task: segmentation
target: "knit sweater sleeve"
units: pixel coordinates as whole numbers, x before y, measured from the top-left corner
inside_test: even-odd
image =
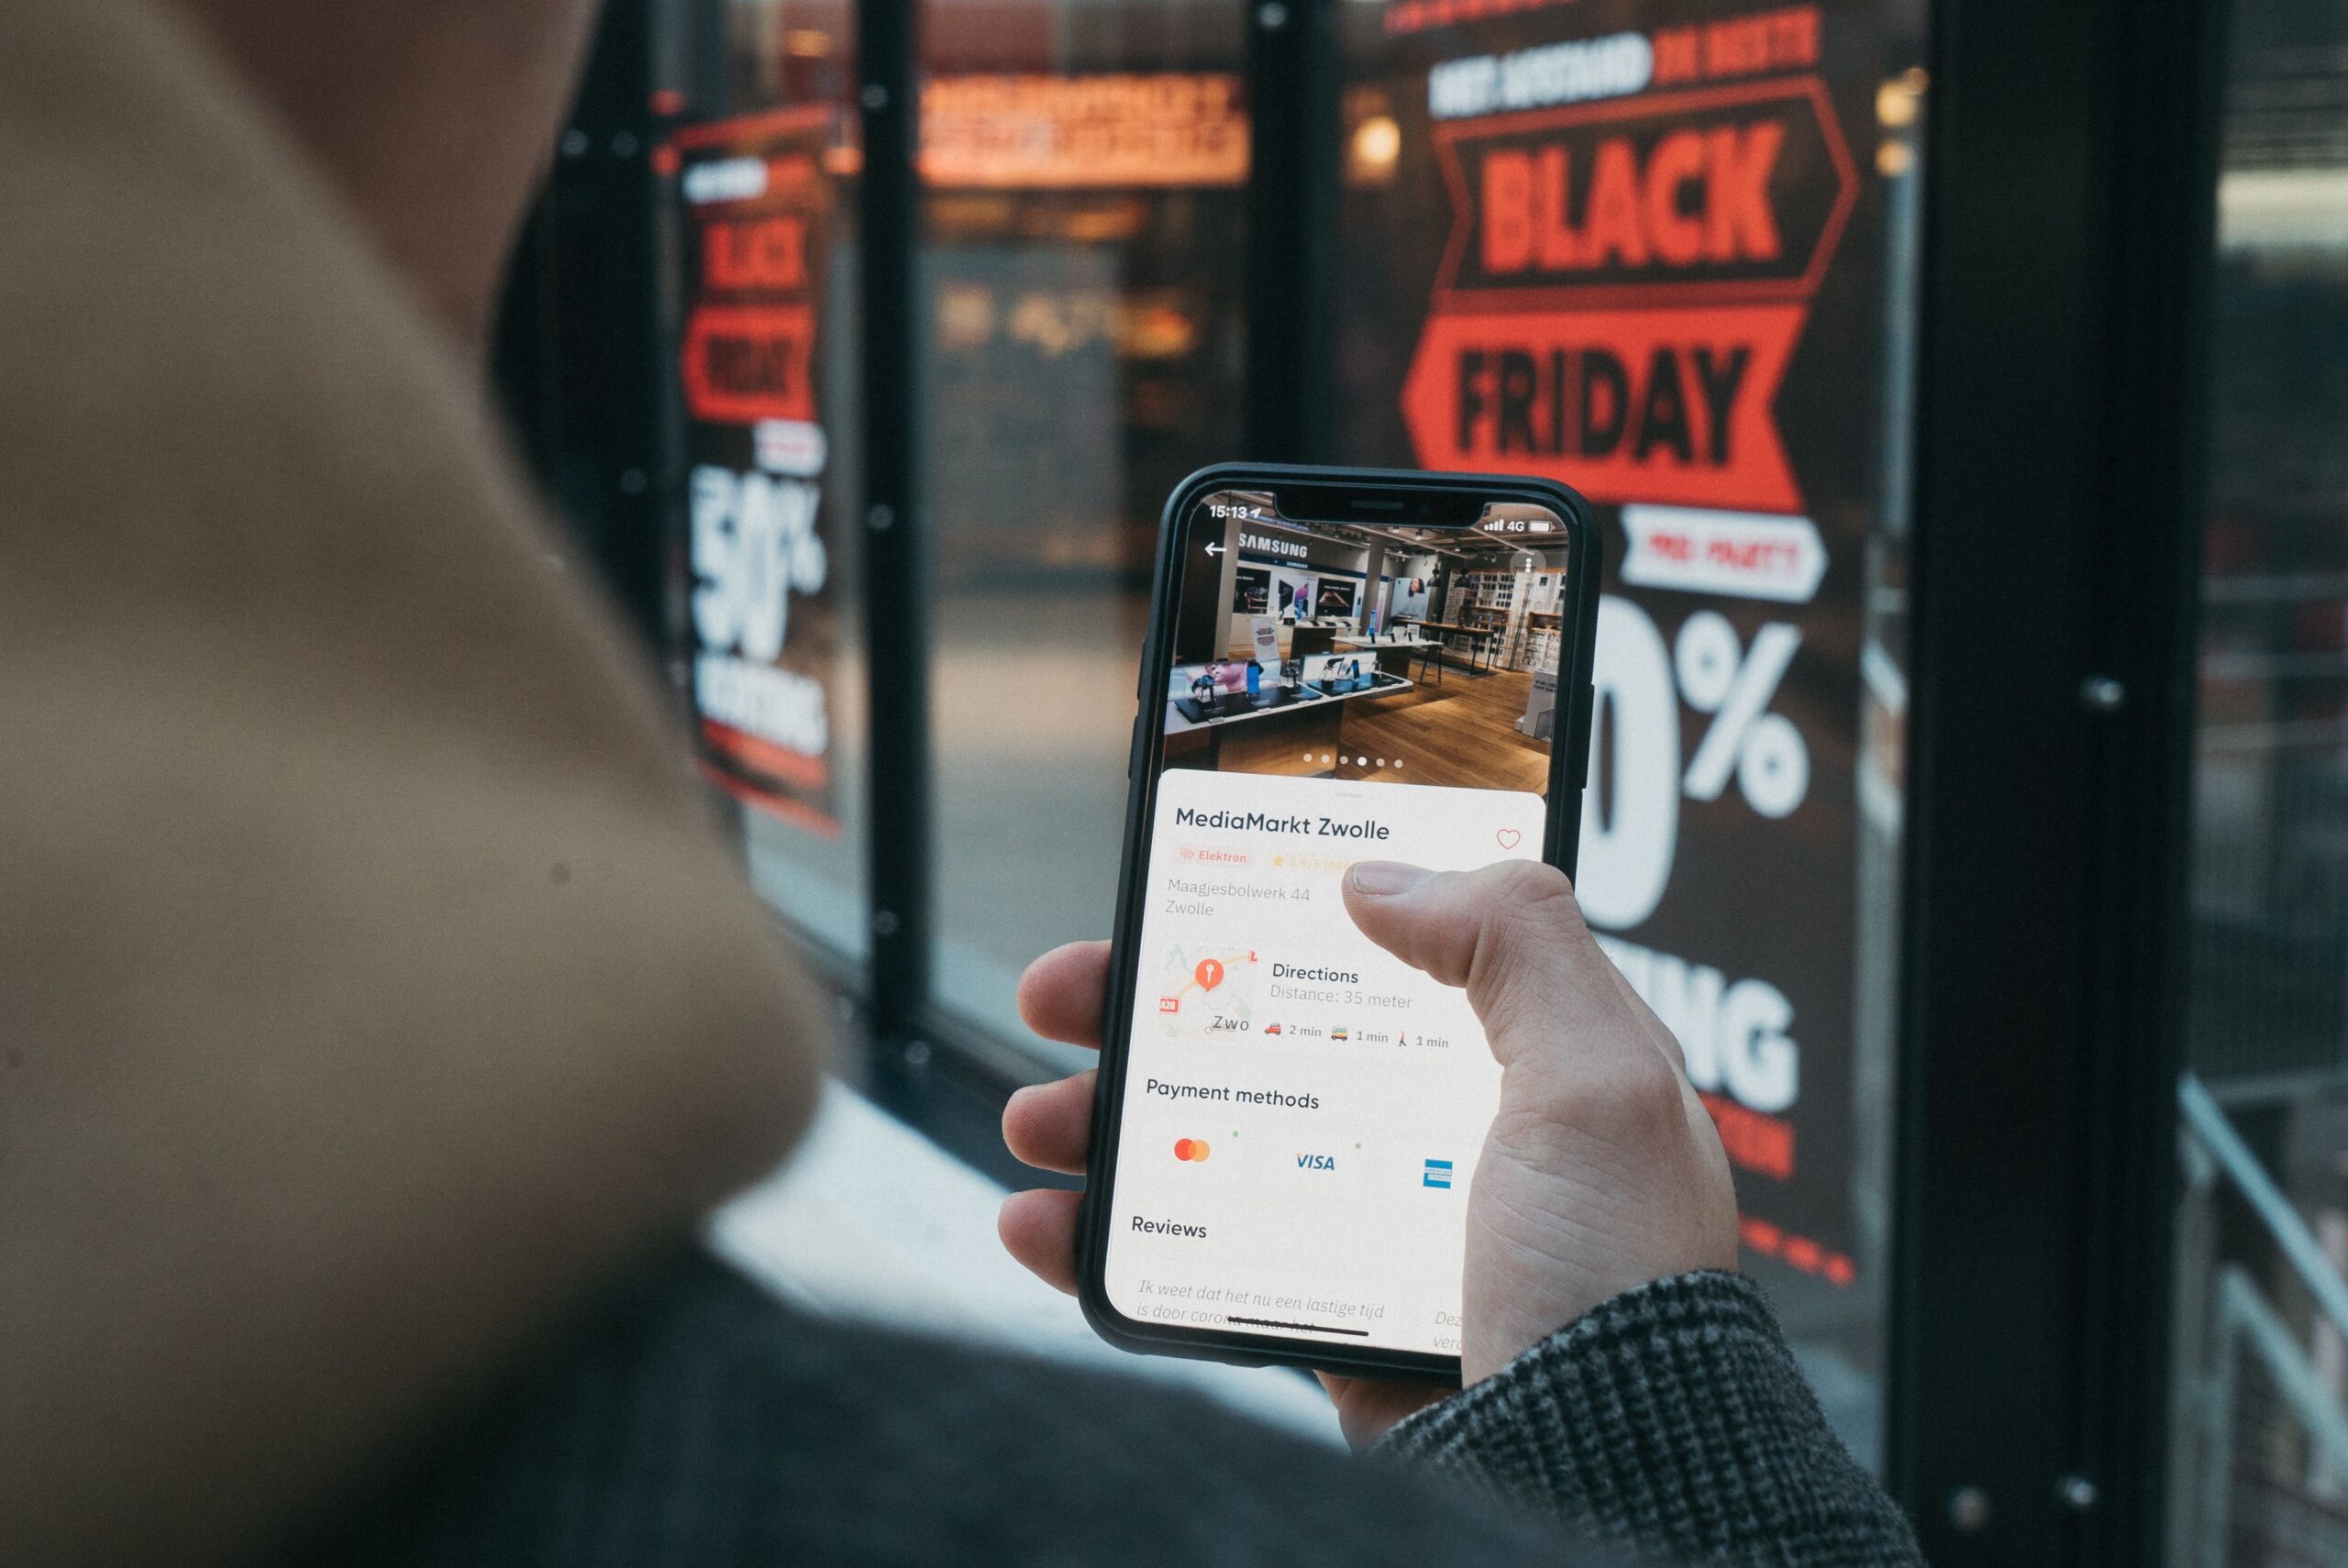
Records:
[[[1853,1459],[1828,1425],[1759,1288],[1736,1275],[1707,1271],[1670,1277],[1614,1297],[1528,1350],[1499,1373],[1402,1422],[1379,1445],[1381,1454],[1436,1472],[1556,1517],[1594,1538],[1624,1541],[1673,1562],[1812,1568],[1923,1568],[1910,1524],[1873,1477]]]

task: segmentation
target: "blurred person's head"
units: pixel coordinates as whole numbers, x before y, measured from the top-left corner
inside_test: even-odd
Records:
[[[584,0],[0,0],[0,1563],[230,1562],[384,1477],[412,1445],[608,1280],[692,1234],[709,1207],[770,1169],[808,1118],[827,1012],[797,974],[723,834],[649,667],[503,447],[480,388],[479,351],[515,227],[557,133],[594,8]]]
[[[274,110],[435,316],[469,345],[484,338],[515,226],[555,139],[600,0],[404,0],[375,6],[327,0],[166,0],[208,34],[258,96]]]

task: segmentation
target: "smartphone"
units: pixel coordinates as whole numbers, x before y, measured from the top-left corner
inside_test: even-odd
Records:
[[[1086,1198],[1080,1221],[1080,1297],[1090,1322],[1109,1342],[1139,1352],[1437,1380],[1458,1378],[1466,1201],[1499,1095],[1500,1072],[1465,995],[1402,965],[1359,934],[1340,902],[1346,868],[1368,857],[1456,870],[1534,856],[1572,871],[1589,749],[1600,545],[1582,498],[1550,480],[1403,471],[1227,465],[1192,474],[1165,508],[1130,766],[1131,787]],[[1324,618],[1278,613],[1300,599],[1332,608]],[[1251,686],[1227,673],[1249,660],[1263,673]]]

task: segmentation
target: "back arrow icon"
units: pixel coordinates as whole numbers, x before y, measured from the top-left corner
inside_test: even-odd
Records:
[[[1205,546],[1205,551],[1212,556],[1224,553],[1224,547],[1211,543]]]

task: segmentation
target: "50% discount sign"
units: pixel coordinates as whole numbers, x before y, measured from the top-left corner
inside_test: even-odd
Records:
[[[1580,840],[1578,893],[1591,922],[1616,930],[1636,925],[1652,914],[1667,887],[1676,854],[1680,801],[1716,802],[1733,787],[1745,804],[1763,819],[1783,819],[1800,807],[1810,790],[1810,751],[1797,725],[1770,706],[1802,640],[1800,627],[1786,622],[1764,623],[1746,644],[1727,617],[1708,609],[1690,613],[1669,644],[1648,613],[1631,601],[1609,596],[1600,602],[1594,675],[1597,701],[1590,780]],[[1691,753],[1682,756],[1682,706],[1706,717]]]

